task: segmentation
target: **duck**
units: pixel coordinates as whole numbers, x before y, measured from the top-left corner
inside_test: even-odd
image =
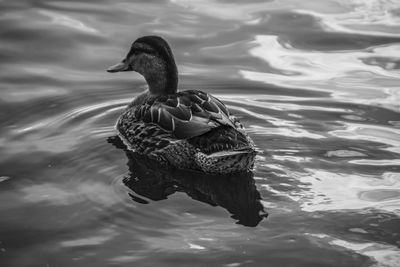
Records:
[[[118,135],[129,150],[157,162],[162,166],[180,169],[189,169],[211,174],[226,174],[244,172],[249,172],[253,169],[256,152],[255,145],[238,118],[232,115],[224,103],[213,95],[199,90],[178,91],[178,69],[171,48],[163,38],[158,36],[143,36],[133,42],[128,53],[122,61],[108,68],[107,72],[111,73],[133,71],[143,76],[149,88],[136,96],[125,109],[119,117],[115,126]]]

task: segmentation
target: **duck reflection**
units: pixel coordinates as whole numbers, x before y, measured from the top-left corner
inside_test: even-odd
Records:
[[[128,158],[129,173],[123,180],[124,184],[137,194],[150,200],[157,201],[165,199],[176,192],[184,192],[190,197],[195,200],[203,202],[213,206],[220,206],[224,208],[232,214],[232,218],[236,220],[238,224],[253,227],[257,226],[262,219],[268,216],[262,207],[260,194],[256,188],[252,173],[242,173],[226,175],[214,175],[188,170],[166,169],[160,167],[157,162],[148,159],[141,155],[128,150],[119,138],[116,136],[107,140],[116,147],[124,150]],[[148,201],[133,194],[129,194],[132,199],[136,202],[144,204],[148,204]]]

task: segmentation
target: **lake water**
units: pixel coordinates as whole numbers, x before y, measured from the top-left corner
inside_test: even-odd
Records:
[[[217,266],[400,266],[400,0],[339,0],[219,1],[215,0],[125,1],[100,0],[96,1],[2,0],[0,4],[1,35],[0,58],[0,267],[38,266]],[[169,41],[179,66],[181,89],[200,89],[220,97],[242,121],[259,150],[253,174],[220,177],[159,170],[125,153],[115,136],[114,123],[126,105],[146,86],[142,77],[134,73],[108,74],[105,70],[122,59],[135,38],[151,34],[160,35]]]

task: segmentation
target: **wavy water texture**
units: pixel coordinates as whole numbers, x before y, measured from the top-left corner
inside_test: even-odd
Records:
[[[356,0],[354,1],[338,1],[339,4],[348,10],[348,12],[338,14],[330,15],[313,12],[309,10],[300,10],[299,12],[306,14],[310,14],[321,19],[324,26],[327,31],[333,31],[364,34],[382,36],[400,36],[399,25],[400,27],[399,5],[398,1],[394,0],[383,1],[373,0]]]
[[[189,266],[195,262],[200,266],[392,266],[399,266],[400,178],[400,9],[398,0],[314,0],[303,2],[295,0],[266,1],[186,0],[154,1],[76,1],[23,0],[19,1],[0,1],[0,67],[0,262],[5,266]],[[200,89],[211,93],[224,101],[232,113],[242,121],[257,147],[255,170],[246,188],[236,181],[209,179],[196,182],[195,175],[162,174],[161,170],[151,168],[144,177],[137,173],[132,160],[116,140],[114,126],[119,115],[135,95],[147,88],[141,75],[130,72],[111,74],[104,72],[107,68],[123,59],[130,45],[137,37],[150,34],[162,35],[172,46],[179,68],[181,89]],[[250,225],[243,222],[246,210],[251,211],[251,203],[267,212]],[[127,187],[126,178],[133,180],[131,188]]]

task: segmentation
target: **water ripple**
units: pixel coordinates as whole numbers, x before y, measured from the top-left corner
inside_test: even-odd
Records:
[[[265,36],[260,35],[256,37],[254,42],[257,46],[251,49],[250,52],[253,56],[258,57],[266,61],[276,71],[271,73],[264,73],[245,70],[240,70],[243,77],[247,79],[269,83],[281,86],[293,86],[318,90],[324,90],[323,86],[317,82],[322,80],[327,81],[334,79],[350,77],[359,77],[356,81],[359,87],[361,85],[367,88],[371,88],[370,84],[364,82],[365,77],[365,73],[379,77],[396,78],[400,78],[400,72],[396,70],[391,69],[390,66],[397,66],[389,63],[400,46],[398,45],[390,45],[378,47],[372,47],[363,51],[346,51],[325,53],[313,51],[308,51],[296,49],[287,43],[283,43],[277,36]],[[376,64],[365,64],[362,62],[371,57],[377,57],[388,60],[384,68]]]
[[[70,110],[51,117],[45,118],[20,127],[15,127],[10,130],[7,137],[1,143],[3,147],[10,151],[17,151],[27,149],[38,151],[60,152],[65,151],[69,151],[76,146],[92,138],[99,138],[112,135],[114,131],[113,125],[118,116],[118,114],[130,101],[126,99],[119,99],[88,105]],[[32,143],[33,140],[37,140]]]
[[[309,10],[297,10],[298,13],[309,14],[320,19],[325,30],[352,33],[360,33],[369,35],[384,36],[395,36],[400,37],[398,29],[400,25],[400,17],[398,14],[398,2],[395,0],[379,1],[381,0],[355,0],[351,1],[339,0],[337,2],[349,11],[343,13],[331,14],[314,12]]]
[[[314,170],[308,169],[307,172],[298,176],[299,180],[304,183],[304,189],[309,189],[303,191],[299,194],[292,193],[288,196],[301,203],[301,208],[306,211],[310,212],[315,211],[339,210],[344,209],[361,209],[374,208],[395,213],[399,215],[400,207],[400,177],[398,173],[385,172],[380,178],[372,175],[366,176],[344,173],[333,173],[321,170]]]
[[[51,22],[50,23],[67,27],[71,28],[75,30],[82,31],[88,33],[98,33],[98,30],[95,29],[86,25],[82,22],[76,19],[69,16],[57,13],[44,10],[39,10],[39,14],[43,15],[50,18]]]

